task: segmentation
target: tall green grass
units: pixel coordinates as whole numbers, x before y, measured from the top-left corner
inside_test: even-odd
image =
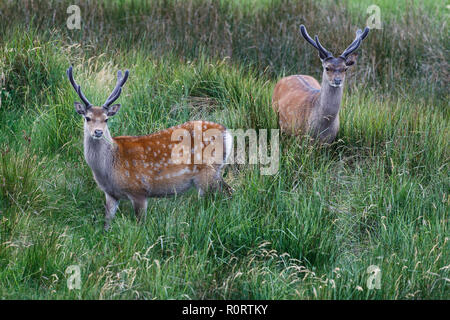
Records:
[[[116,70],[130,68],[131,74],[120,100],[122,110],[109,122],[113,135],[142,135],[196,118],[219,122],[231,128],[278,128],[277,119],[270,106],[272,90],[278,78],[287,73],[306,73],[319,77],[319,63],[315,52],[298,37],[296,28],[302,21],[332,49],[343,49],[352,39],[356,26],[363,26],[366,16],[352,0],[341,6],[333,2],[249,1],[152,1],[81,2],[83,30],[68,31],[65,27],[67,2],[26,1],[20,6],[14,2],[1,2],[0,11],[9,20],[1,19],[0,62],[1,91],[0,124],[0,294],[1,298],[66,299],[212,299],[449,299],[449,258],[448,227],[449,189],[449,116],[445,53],[448,49],[448,29],[442,17],[433,13],[438,9],[413,1],[407,13],[381,5],[388,13],[383,31],[374,30],[365,41],[344,93],[339,137],[331,146],[321,147],[305,140],[281,136],[280,170],[275,176],[262,176],[257,166],[229,166],[224,179],[236,190],[231,197],[216,193],[200,199],[195,192],[166,199],[149,199],[148,219],[144,226],[136,224],[129,201],[122,202],[110,233],[102,232],[104,200],[83,157],[81,120],[72,107],[77,97],[65,76],[65,69],[72,63],[76,78],[91,101],[100,105],[113,87]],[[68,290],[65,271],[69,265],[80,265],[82,276],[81,290]],[[367,289],[368,266],[377,264],[382,270],[381,290]],[[340,26],[342,33],[328,32]]]

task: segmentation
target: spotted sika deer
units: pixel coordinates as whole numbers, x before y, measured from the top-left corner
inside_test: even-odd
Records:
[[[79,85],[73,80],[72,67],[67,70],[67,76],[82,102],[74,102],[76,111],[84,117],[84,155],[98,185],[104,191],[106,198],[105,227],[107,231],[117,209],[120,199],[127,199],[131,200],[138,220],[145,220],[147,208],[147,197],[162,197],[184,192],[193,186],[202,194],[209,190],[220,189],[230,190],[229,186],[222,180],[221,171],[232,149],[232,137],[225,127],[216,123],[205,121],[192,121],[145,136],[129,136],[111,137],[107,123],[108,119],[116,114],[120,108],[120,104],[113,104],[119,97],[129,74],[128,70],[123,74],[119,71],[116,86],[104,104],[99,107],[92,105],[83,94]]]
[[[367,26],[364,31],[357,30],[355,39],[347,49],[337,58],[329,51],[322,46],[316,34],[314,41],[308,34],[305,27],[301,24],[300,31],[302,35],[319,53],[323,68],[322,84],[312,77],[307,75],[294,75],[282,78],[275,87],[272,99],[272,107],[279,116],[279,123],[283,132],[291,135],[308,134],[322,142],[332,142],[336,137],[339,127],[339,114],[346,72],[349,67],[355,64],[357,56],[355,52],[369,33]]]

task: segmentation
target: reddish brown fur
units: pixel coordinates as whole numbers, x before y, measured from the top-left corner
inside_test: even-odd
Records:
[[[279,121],[282,131],[291,134],[297,134],[308,131],[308,120],[315,102],[319,96],[321,87],[317,80],[310,76],[304,75],[294,75],[283,78],[276,84],[272,99],[272,106],[275,112],[279,113]]]
[[[226,129],[225,127],[219,124],[206,121],[191,121],[180,125],[163,130],[159,132],[144,136],[123,136],[112,138],[117,145],[116,162],[113,164],[116,169],[117,179],[120,188],[131,194],[144,196],[148,194],[149,185],[157,185],[158,194],[162,195],[175,192],[171,189],[180,183],[196,176],[198,177],[200,184],[211,182],[209,175],[216,173],[218,165],[210,165],[202,163],[196,165],[193,153],[191,157],[191,164],[175,164],[171,158],[172,150],[179,141],[171,141],[172,133],[177,129],[184,129],[190,132],[191,140],[191,148],[195,148],[194,141],[194,126],[196,125],[204,132],[210,129],[218,129],[223,135]],[[208,141],[203,141],[204,145],[201,150],[202,155],[205,148],[209,143]],[[225,154],[225,145],[223,150]]]

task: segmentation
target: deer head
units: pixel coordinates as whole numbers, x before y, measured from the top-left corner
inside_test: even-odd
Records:
[[[320,59],[321,59],[323,68],[323,76],[332,87],[341,87],[344,82],[347,69],[351,66],[355,64],[357,56],[356,50],[358,49],[362,42],[367,36],[369,32],[369,28],[367,26],[362,32],[359,28],[356,32],[356,38],[338,58],[334,57],[332,53],[323,47],[319,41],[318,37],[316,34],[314,41],[309,35],[304,25],[300,25],[300,34],[305,38],[305,40],[318,50]]]
[[[72,72],[72,66],[70,66],[66,73],[73,87],[82,101],[82,103],[75,101],[74,105],[76,112],[83,116],[85,120],[84,126],[92,138],[96,139],[100,139],[107,130],[107,124],[108,118],[115,115],[119,111],[121,104],[116,104],[112,105],[113,102],[118,99],[122,91],[122,87],[128,79],[129,71],[125,70],[125,75],[123,75],[121,70],[118,71],[116,86],[105,102],[101,107],[94,106],[90,103],[82,92],[80,86],[74,80]]]

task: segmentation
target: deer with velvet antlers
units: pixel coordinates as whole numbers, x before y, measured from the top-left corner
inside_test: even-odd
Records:
[[[305,75],[294,75],[282,78],[275,86],[272,101],[272,107],[279,116],[279,123],[283,132],[292,135],[308,134],[322,142],[330,143],[335,140],[339,127],[339,114],[346,72],[349,67],[355,64],[357,56],[356,51],[369,33],[367,26],[364,31],[357,30],[355,39],[345,51],[337,58],[329,51],[322,46],[317,35],[312,40],[303,24],[300,29],[301,34],[318,52],[322,63],[323,71],[321,84],[311,76]]]
[[[123,74],[119,70],[116,86],[106,101],[102,106],[93,106],[84,95],[79,85],[73,80],[72,67],[67,70],[67,76],[82,102],[74,102],[76,112],[84,117],[84,153],[85,159],[92,171],[95,181],[106,196],[105,229],[108,230],[117,209],[120,199],[128,199],[132,201],[136,216],[139,221],[145,220],[147,208],[147,197],[162,197],[185,192],[193,186],[203,195],[208,190],[220,189],[228,192],[232,189],[222,180],[221,171],[232,149],[232,137],[229,131],[222,125],[206,121],[192,121],[148,135],[140,136],[128,136],[112,137],[108,129],[107,121],[119,111],[121,105],[112,103],[119,98],[129,74],[128,70]]]

